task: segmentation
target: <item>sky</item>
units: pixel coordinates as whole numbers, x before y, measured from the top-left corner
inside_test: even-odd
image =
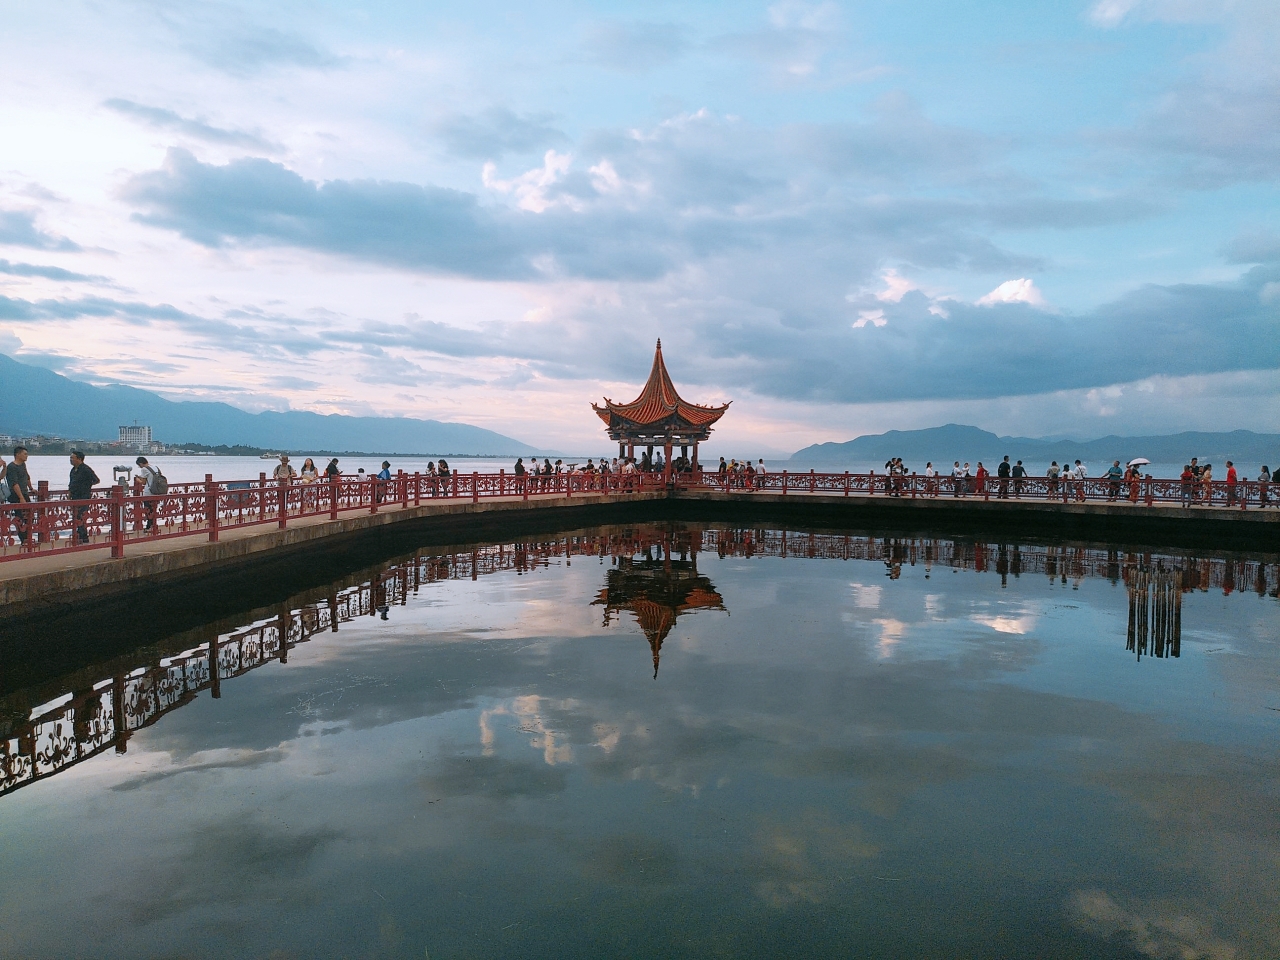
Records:
[[[463,420],[551,449],[607,444],[589,401],[633,399],[648,372],[657,337],[682,395],[696,403],[734,401],[715,438],[742,455],[787,453],[810,443],[961,421],[1005,434],[1078,437],[1242,428],[1280,432],[1280,7],[1272,0],[1085,0],[1081,2],[611,3],[65,2],[0,3],[0,352],[91,383],[125,382],[176,399],[218,399],[246,408]]]

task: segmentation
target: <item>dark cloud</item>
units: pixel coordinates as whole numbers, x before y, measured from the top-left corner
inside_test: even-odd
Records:
[[[282,147],[257,134],[244,131],[220,128],[201,120],[185,118],[172,110],[141,104],[123,98],[113,98],[105,101],[103,106],[113,111],[157,129],[170,130],[205,142],[278,152]]]
[[[210,66],[234,75],[251,75],[270,68],[298,67],[312,69],[331,69],[344,66],[346,59],[316,45],[297,34],[262,26],[238,25],[204,30],[199,25],[186,31],[186,48],[198,59]]]
[[[567,142],[568,138],[564,132],[551,125],[551,116],[544,114],[521,116],[504,107],[495,107],[476,115],[454,114],[440,120],[432,128],[441,139],[447,151],[459,157],[475,159],[496,159],[509,154],[524,154]]]
[[[89,275],[72,272],[59,267],[21,263],[16,263],[0,258],[0,274],[23,277],[36,277],[69,282],[79,282],[102,283],[109,282],[109,278],[96,275]]]
[[[81,250],[79,246],[67,238],[41,230],[35,225],[36,214],[25,210],[0,210],[0,245],[24,246],[39,249],[71,252]]]
[[[142,222],[175,230],[192,241],[208,246],[222,246],[232,241],[280,243],[431,272],[444,272],[488,278],[532,276],[533,271],[508,228],[503,228],[494,212],[481,207],[475,196],[452,190],[383,181],[351,181],[309,182],[280,164],[260,159],[241,159],[222,166],[203,164],[187,151],[171,149],[162,169],[132,177],[123,190],[123,197],[144,211],[136,216]]]
[[[673,62],[681,57],[691,45],[686,30],[678,24],[647,22],[608,22],[595,24],[588,30],[583,46],[590,60],[604,67],[625,72],[644,72]]]
[[[1264,231],[1254,231],[1239,235],[1228,244],[1223,252],[1229,262],[1239,264],[1268,263],[1280,263],[1280,234]]]

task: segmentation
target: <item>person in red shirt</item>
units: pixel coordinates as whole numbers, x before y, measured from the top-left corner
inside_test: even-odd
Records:
[[[986,489],[986,482],[989,474],[980,460],[977,465],[976,480],[976,492],[981,495],[985,495]]]
[[[1226,478],[1227,492],[1227,505],[1231,506],[1235,504],[1236,499],[1237,479],[1237,472],[1232,461],[1228,460],[1226,464],[1227,468]]]

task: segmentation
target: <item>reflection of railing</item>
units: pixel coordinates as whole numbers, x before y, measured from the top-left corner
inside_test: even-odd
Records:
[[[1154,567],[1141,566],[1131,571],[1127,581],[1129,600],[1129,614],[1126,649],[1134,653],[1139,661],[1145,654],[1157,658],[1180,657],[1181,615],[1183,584],[1183,571],[1179,569],[1165,569],[1161,564]]]
[[[1093,576],[1128,582],[1131,572],[1160,558],[1155,555],[1076,546],[1046,546],[956,541],[927,538],[882,538],[768,530],[704,530],[699,549],[718,551],[721,555],[870,560],[884,562],[893,578],[904,566],[943,567],[996,573],[1006,580],[1008,576],[1041,575],[1067,582]],[[1163,555],[1166,567],[1175,564],[1182,572],[1182,590],[1220,589],[1226,594],[1249,589],[1261,595],[1280,596],[1280,564],[1244,559]]]
[[[648,556],[653,559],[712,550],[722,556],[872,560],[884,563],[889,578],[898,578],[904,565],[994,572],[1002,577],[1037,574],[1066,581],[1098,576],[1125,583],[1130,591],[1130,651],[1155,656],[1179,656],[1180,592],[1213,587],[1228,593],[1248,587],[1261,595],[1280,596],[1280,565],[1230,558],[1163,557],[1080,547],[977,543],[919,538],[883,538],[770,530],[640,526],[620,532],[562,537],[548,541],[495,545],[411,559],[388,567],[367,581],[296,608],[288,601],[272,620],[219,637],[159,664],[108,678],[64,697],[0,737],[0,794],[48,776],[112,747],[124,753],[131,732],[150,725],[207,688],[216,699],[222,682],[276,659],[286,663],[289,650],[360,616],[387,616],[392,606],[405,604],[421,585],[442,580],[464,580],[505,571],[525,573],[550,565],[556,558]]]

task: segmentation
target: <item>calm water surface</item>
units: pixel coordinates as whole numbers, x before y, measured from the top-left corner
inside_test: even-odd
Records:
[[[193,640],[187,656],[81,682],[74,696],[37,706],[36,715],[69,711],[60,732],[9,715],[6,791],[0,795],[0,954],[7,957],[1065,957],[1274,958],[1280,955],[1280,607],[1280,565],[1238,558],[1147,557],[1056,547],[978,545],[758,531],[656,527],[594,531],[535,545],[503,545],[410,560],[292,601],[239,630]],[[210,638],[220,665],[216,699],[208,672]],[[115,731],[109,713],[128,710],[128,737]],[[32,780],[23,753],[48,751]]]

